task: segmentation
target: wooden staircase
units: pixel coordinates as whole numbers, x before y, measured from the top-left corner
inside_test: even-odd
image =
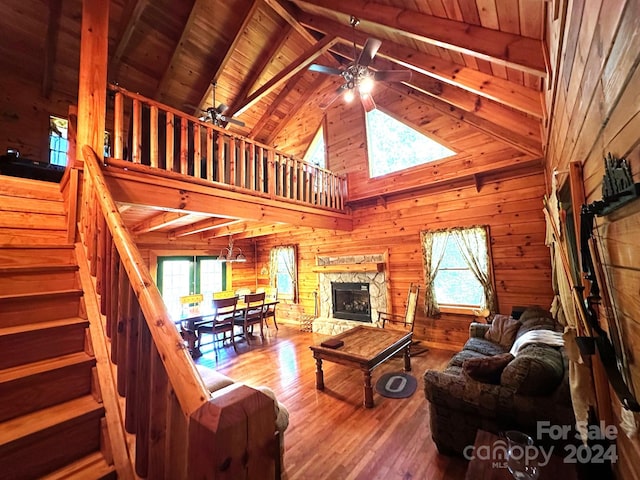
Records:
[[[57,478],[117,478],[107,438],[105,415],[84,302],[74,244],[67,244],[67,224],[63,200],[58,184],[4,176],[0,176],[0,466],[0,479]]]

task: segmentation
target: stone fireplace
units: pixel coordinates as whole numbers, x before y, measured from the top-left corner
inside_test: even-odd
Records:
[[[315,270],[319,275],[319,316],[313,323],[313,331],[320,334],[335,335],[358,325],[378,326],[378,311],[387,311],[387,282],[385,268],[385,254],[335,257],[318,257]],[[334,285],[341,285],[339,288],[344,290],[346,285],[351,292],[336,309],[333,299]],[[363,311],[368,308],[363,306],[365,289],[368,291],[369,303],[367,314]],[[357,284],[357,289],[352,288]]]

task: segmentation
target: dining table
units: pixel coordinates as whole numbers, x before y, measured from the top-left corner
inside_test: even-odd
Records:
[[[212,323],[215,315],[215,309],[211,308],[202,308],[183,313],[178,319],[174,320],[174,324],[178,327],[184,341],[186,341],[188,350],[193,358],[199,358],[202,354],[199,348],[196,344],[197,336],[196,331],[198,326],[208,323]],[[244,317],[244,313],[248,305],[243,302],[238,302],[236,306],[234,317],[239,319]],[[277,305],[280,301],[274,300],[264,301],[263,311],[266,311],[269,307]]]

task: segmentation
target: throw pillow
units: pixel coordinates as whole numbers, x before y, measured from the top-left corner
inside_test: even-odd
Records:
[[[509,352],[492,356],[468,359],[464,361],[462,367],[464,373],[473,379],[485,383],[499,384],[502,372],[509,363],[515,357]]]
[[[552,393],[562,381],[564,374],[564,361],[561,353],[557,348],[541,344],[531,344],[523,348],[509,365],[504,368],[500,381],[501,385],[511,387],[518,393],[525,395],[547,395]]]
[[[521,325],[519,321],[504,315],[496,315],[489,329],[485,334],[485,339],[499,344],[503,346],[507,349],[510,349],[514,342],[518,331]]]

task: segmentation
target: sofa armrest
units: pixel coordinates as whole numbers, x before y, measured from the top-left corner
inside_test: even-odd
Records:
[[[490,329],[491,325],[477,322],[472,322],[469,327],[469,338],[484,338],[486,332]]]

